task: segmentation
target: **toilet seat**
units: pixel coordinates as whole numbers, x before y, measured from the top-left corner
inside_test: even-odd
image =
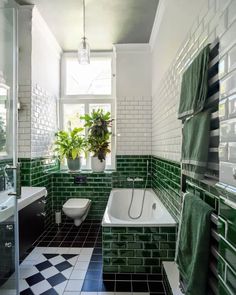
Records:
[[[88,206],[91,201],[92,200],[81,198],[83,199],[77,198],[71,198],[66,201],[66,202],[63,206],[63,208],[75,208],[80,209],[88,207]]]

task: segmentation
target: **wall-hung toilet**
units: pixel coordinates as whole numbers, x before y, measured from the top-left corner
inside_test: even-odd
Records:
[[[85,219],[86,218],[89,211],[91,204],[91,200],[89,199],[71,198],[67,200],[63,206],[63,211],[67,217],[74,219],[74,222],[75,226],[79,226]]]

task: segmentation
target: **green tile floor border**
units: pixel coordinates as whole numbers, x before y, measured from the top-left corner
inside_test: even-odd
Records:
[[[162,265],[162,261],[173,261],[175,255],[176,235],[177,227],[103,227],[102,231],[103,245],[103,272],[128,273],[161,273]]]

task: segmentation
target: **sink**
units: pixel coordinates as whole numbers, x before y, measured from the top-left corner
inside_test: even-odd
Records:
[[[42,197],[47,195],[47,191],[45,187],[22,187],[22,192],[21,197],[17,200],[18,204],[18,211],[19,211],[36,200]],[[13,190],[10,190],[6,191],[0,192],[0,222],[2,222],[14,215],[15,205],[16,196],[11,196],[7,195]]]
[[[7,191],[5,192],[0,193],[0,222],[2,222],[6,220],[15,214],[14,213],[15,205],[14,207],[15,197],[13,196],[9,196],[8,194],[9,192]]]

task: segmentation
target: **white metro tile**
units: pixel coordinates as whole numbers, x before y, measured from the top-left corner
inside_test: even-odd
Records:
[[[71,279],[83,280],[84,279],[86,275],[86,271],[84,270],[82,270],[74,269],[71,274],[70,279]]]
[[[68,280],[65,290],[66,291],[81,291],[83,284],[83,280]]]

